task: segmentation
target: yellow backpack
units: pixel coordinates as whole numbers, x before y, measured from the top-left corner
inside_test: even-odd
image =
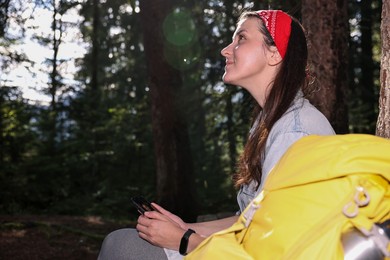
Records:
[[[374,223],[380,223],[390,218],[390,140],[370,135],[350,134],[331,136],[307,136],[298,141],[288,150],[269,175],[263,190],[241,214],[237,222],[227,229],[214,234],[201,243],[194,251],[187,255],[185,259],[289,259],[344,259],[344,249],[341,241],[342,235],[355,228],[369,237],[373,237],[381,251],[389,260],[390,246],[387,236],[378,236],[378,229]]]

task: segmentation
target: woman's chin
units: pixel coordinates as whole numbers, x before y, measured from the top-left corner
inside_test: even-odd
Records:
[[[230,78],[224,75],[222,78],[222,81],[226,84],[233,84],[233,81],[230,79],[228,79]]]

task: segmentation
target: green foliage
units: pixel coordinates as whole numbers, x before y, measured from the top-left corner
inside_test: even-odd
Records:
[[[87,48],[85,56],[75,61],[78,70],[75,81],[66,81],[61,70],[52,77],[60,80],[55,96],[56,104],[49,106],[29,103],[22,98],[20,90],[1,81],[0,96],[0,128],[1,132],[0,147],[0,213],[15,213],[94,214],[116,218],[136,218],[136,213],[129,201],[131,196],[141,194],[155,201],[156,174],[149,99],[148,76],[145,59],[138,1],[119,0],[101,1],[88,0],[81,4],[77,1],[64,1],[65,6],[59,8],[62,15],[76,7],[82,19],[79,25],[81,34],[77,42],[83,41]],[[236,210],[235,191],[232,184],[231,177],[235,170],[235,162],[242,149],[249,127],[251,106],[249,94],[234,86],[225,85],[221,81],[224,63],[220,50],[230,42],[238,12],[241,8],[251,6],[250,1],[232,1],[209,0],[205,1],[179,1],[164,25],[168,40],[165,55],[174,68],[180,71],[183,84],[176,96],[179,107],[184,112],[188,122],[198,201],[202,207],[199,214]],[[351,65],[350,70],[351,84],[349,100],[351,132],[372,132],[375,128],[377,101],[379,55],[379,1],[373,1],[373,83],[369,87],[363,84],[361,40],[358,35],[351,37]],[[299,1],[257,1],[254,9],[267,9],[269,5],[291,11],[299,16]],[[359,1],[353,1],[350,6],[352,19],[360,16]],[[6,69],[10,56],[2,56],[1,60],[2,70]],[[1,53],[12,48],[13,42],[1,44]],[[21,52],[15,62],[24,62],[26,57]],[[49,86],[44,85],[40,87],[50,94]],[[169,31],[173,25],[178,26],[179,31]],[[22,63],[32,71],[32,64]],[[51,42],[49,37],[41,38],[47,43]],[[59,62],[59,67],[63,69],[64,63]],[[350,31],[360,31],[358,26]]]
[[[381,8],[382,4],[380,0],[374,1],[352,1],[349,3],[350,25],[350,51],[349,68],[350,86],[348,96],[349,117],[350,121],[349,124],[350,132],[355,133],[366,133],[375,134],[376,126],[376,120],[378,116],[379,109],[378,104],[380,83],[379,82],[380,55],[378,49],[380,46],[380,26]]]
[[[6,87],[2,86],[0,89],[0,128],[1,132],[0,141],[0,188],[1,192],[0,201],[0,210],[5,211],[9,210],[14,211],[18,211],[22,209],[20,203],[23,198],[22,187],[28,183],[28,177],[18,170],[23,166],[25,161],[35,155],[35,142],[37,138],[36,134],[32,131],[33,126],[31,122],[36,114],[35,108],[28,105],[22,97],[22,93],[15,87]]]

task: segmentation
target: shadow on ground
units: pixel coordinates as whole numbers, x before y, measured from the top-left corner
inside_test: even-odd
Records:
[[[80,259],[87,260],[92,259],[96,260],[103,238],[110,232],[119,228],[128,227],[132,227],[135,223],[117,223],[103,220],[98,217],[46,216],[0,216],[0,260],[16,260],[69,259]]]

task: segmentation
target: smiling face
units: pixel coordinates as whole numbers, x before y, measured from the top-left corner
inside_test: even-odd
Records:
[[[268,89],[274,78],[277,67],[276,65],[280,63],[281,59],[275,60],[275,55],[279,55],[277,51],[276,47],[267,47],[264,41],[264,36],[260,31],[260,19],[254,18],[247,18],[240,21],[233,36],[233,41],[220,52],[226,59],[225,72],[223,76],[223,82],[236,85],[246,88],[262,107],[264,103]]]

